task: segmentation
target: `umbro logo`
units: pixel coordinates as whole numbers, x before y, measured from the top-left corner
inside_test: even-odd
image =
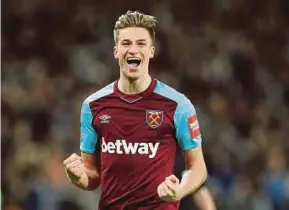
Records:
[[[101,124],[108,123],[109,123],[109,119],[112,117],[106,114],[103,115],[98,118],[102,121],[100,122]]]

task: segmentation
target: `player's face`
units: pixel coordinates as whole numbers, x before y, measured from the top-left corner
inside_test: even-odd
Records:
[[[125,76],[131,79],[137,79],[143,76],[148,73],[148,69],[149,61],[154,55],[155,48],[152,44],[151,38],[147,29],[139,27],[132,27],[119,30],[118,41],[114,49],[114,55],[116,59],[118,59],[121,71],[121,75]]]

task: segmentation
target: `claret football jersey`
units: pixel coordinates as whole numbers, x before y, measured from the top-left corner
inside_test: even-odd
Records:
[[[159,184],[163,182],[166,177],[174,173],[174,163],[177,143],[182,150],[189,150],[201,145],[201,137],[199,125],[194,107],[190,101],[182,94],[158,80],[153,78],[151,83],[147,89],[139,94],[131,95],[123,94],[118,88],[117,81],[112,83],[88,97],[83,103],[81,113],[81,127],[80,150],[85,153],[93,153],[100,152],[101,166],[101,196],[99,205],[99,209],[111,210],[134,209],[163,209],[167,210],[172,209],[178,209],[179,202],[167,202],[160,200],[157,194],[157,188]]]

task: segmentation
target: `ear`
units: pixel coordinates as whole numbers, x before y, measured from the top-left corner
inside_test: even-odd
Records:
[[[118,51],[116,46],[113,47],[113,52],[115,59],[116,59],[120,58],[118,56]]]
[[[155,50],[155,46],[151,46],[150,51],[151,51],[150,58],[154,58]]]

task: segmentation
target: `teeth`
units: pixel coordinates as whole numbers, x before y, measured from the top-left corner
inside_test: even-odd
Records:
[[[128,61],[135,60],[141,61],[140,60],[139,58],[138,58],[128,58]]]

